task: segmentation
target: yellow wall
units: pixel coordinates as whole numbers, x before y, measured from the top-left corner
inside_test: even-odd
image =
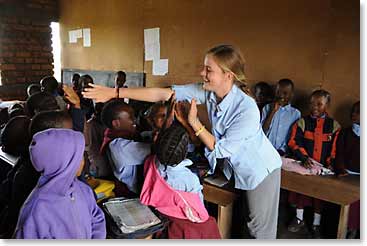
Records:
[[[292,79],[296,86],[295,104],[306,112],[305,96],[313,90],[321,86],[332,93],[333,101],[330,111],[341,123],[348,123],[348,111],[352,102],[359,99],[360,90],[359,71],[359,2],[338,0],[279,0],[275,1],[263,0],[150,0],[60,0],[60,18],[62,46],[62,67],[96,70],[124,70],[132,72],[145,72],[147,76],[147,86],[165,86],[174,83],[184,83],[200,80],[199,72],[202,66],[205,51],[218,43],[229,43],[239,46],[247,61],[247,75],[250,86],[259,81],[277,82],[281,78],[287,77]],[[152,61],[144,62],[143,51],[144,47],[143,34],[144,28],[160,27],[161,58],[169,58],[169,74],[165,76],[152,76]],[[92,35],[92,47],[84,48],[80,39],[77,44],[68,44],[68,30],[90,27]]]

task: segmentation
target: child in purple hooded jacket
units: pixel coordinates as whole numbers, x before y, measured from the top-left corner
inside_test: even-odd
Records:
[[[15,237],[21,239],[102,239],[106,238],[106,231],[105,218],[103,212],[97,205],[91,188],[77,179],[80,174],[84,164],[83,154],[85,143],[82,133],[68,129],[49,129],[35,134],[30,145],[29,150],[32,163],[35,168],[41,175],[36,186],[31,193],[22,207],[15,232]]]

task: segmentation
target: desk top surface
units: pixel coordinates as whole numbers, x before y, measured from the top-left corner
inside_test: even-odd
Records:
[[[281,183],[281,188],[292,191],[323,200],[341,205],[347,205],[352,203],[360,199],[360,179],[359,175],[350,175],[343,177],[338,178],[334,176],[312,176],[302,175],[292,172],[282,170]]]

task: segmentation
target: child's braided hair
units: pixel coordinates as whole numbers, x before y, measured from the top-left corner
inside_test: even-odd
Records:
[[[155,150],[157,157],[161,164],[171,166],[175,166],[186,158],[187,151],[187,147],[189,142],[189,136],[185,129],[178,123],[173,123],[170,127],[162,131],[159,135],[156,143]]]

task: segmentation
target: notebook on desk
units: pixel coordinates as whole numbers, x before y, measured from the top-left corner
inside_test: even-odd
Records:
[[[216,173],[216,174],[208,176],[204,178],[204,182],[208,183],[215,186],[222,187],[229,183],[229,182],[224,175],[220,173]]]

